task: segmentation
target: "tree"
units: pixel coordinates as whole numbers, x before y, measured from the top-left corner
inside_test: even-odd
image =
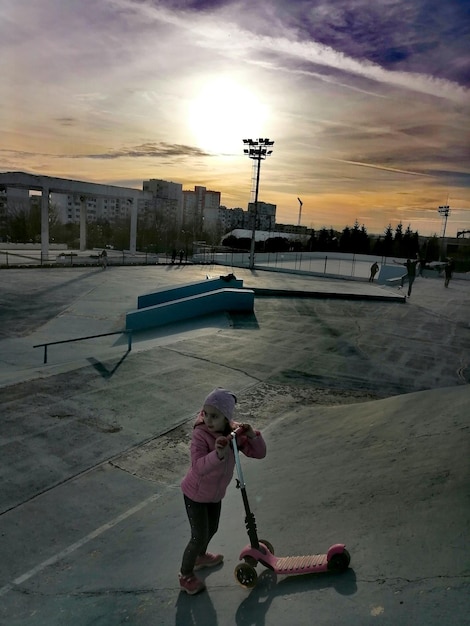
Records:
[[[308,249],[309,251],[313,251],[317,250],[317,243],[316,234],[314,229],[312,229],[308,243]]]
[[[29,211],[21,205],[8,205],[7,210],[6,239],[14,243],[27,243],[31,240],[29,225]]]
[[[113,231],[113,244],[116,249],[121,250],[125,250],[129,248],[130,234],[130,217],[122,218],[116,221]]]
[[[369,252],[370,246],[369,238],[365,226],[360,227],[357,218],[353,228],[351,231],[351,252],[358,254],[366,254]]]
[[[346,226],[343,230],[340,237],[339,242],[339,248],[341,252],[352,252],[352,239],[350,227]]]
[[[382,244],[382,254],[385,256],[391,256],[393,252],[393,233],[392,228],[390,223],[384,231],[384,238]]]
[[[352,230],[351,231],[351,252],[357,253],[360,252],[361,243],[360,232],[360,228],[357,219],[356,219]]]
[[[222,239],[222,245],[232,248],[236,248],[238,247],[239,239],[233,235],[231,234]]]
[[[364,224],[361,227],[361,248],[360,253],[363,254],[369,254],[370,250],[370,239],[366,228]]]
[[[409,258],[414,258],[419,252],[419,236],[417,232],[413,233],[411,229],[409,224],[403,236],[402,245],[402,252],[404,257]]]
[[[431,261],[435,261],[439,260],[440,251],[439,238],[435,233],[431,238],[427,240],[425,247],[424,257],[426,261],[430,262]]]
[[[59,243],[66,243],[65,234],[65,230],[64,226],[61,221],[59,215],[59,211],[57,205],[51,204],[49,207],[49,236],[50,240]]]
[[[266,242],[266,252],[284,252],[289,250],[289,242],[287,238],[278,236],[269,238]]]
[[[329,247],[330,237],[328,230],[326,228],[322,228],[319,232],[318,239],[318,250],[321,251],[328,251]]]
[[[403,239],[403,226],[401,222],[397,226],[395,231],[394,242],[394,254],[397,256],[404,256],[402,243]]]
[[[339,237],[340,233],[331,229],[327,232],[329,232],[329,250],[332,251],[338,251],[339,247]]]

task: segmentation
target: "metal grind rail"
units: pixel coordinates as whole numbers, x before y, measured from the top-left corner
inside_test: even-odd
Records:
[[[38,344],[34,345],[33,348],[44,347],[44,358],[43,363],[46,364],[48,356],[48,346],[74,342],[97,338],[107,336],[116,335],[127,334],[128,338],[128,352],[130,352],[132,348],[132,330],[120,330],[122,331],[117,331],[82,337],[64,340],[50,342]]]

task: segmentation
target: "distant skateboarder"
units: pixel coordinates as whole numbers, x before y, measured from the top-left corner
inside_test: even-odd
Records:
[[[107,252],[104,248],[99,256],[99,262],[103,270],[105,270],[107,266]]]
[[[370,269],[370,273],[369,282],[373,282],[376,275],[379,269],[378,263],[376,262],[374,262],[371,267]]]
[[[419,275],[420,277],[424,277],[423,272],[424,269],[426,269],[426,263],[425,259],[420,257],[419,260]]]
[[[444,268],[445,276],[445,287],[448,288],[450,280],[451,280],[454,269],[454,260],[450,257],[449,257],[446,264]]]
[[[400,263],[394,260],[394,264],[403,265],[407,268],[407,273],[401,277],[401,284],[400,288],[402,288],[406,279],[408,282],[408,294],[407,292],[408,298],[411,294],[412,286],[416,277],[416,267],[419,262],[419,258],[413,261],[408,258],[405,263]]]

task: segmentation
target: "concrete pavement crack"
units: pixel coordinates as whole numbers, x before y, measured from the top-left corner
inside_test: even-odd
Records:
[[[191,358],[204,362],[214,364],[234,372],[238,372],[243,374],[257,382],[264,382],[264,380],[256,377],[249,373],[245,370],[240,368],[236,368],[222,363],[218,363],[208,358],[203,357],[196,355],[189,355],[184,352],[171,347],[165,346],[164,349],[181,355],[182,356],[191,356]]]
[[[395,583],[414,584],[424,582],[439,580],[460,580],[464,581],[470,578],[470,574],[462,573],[461,574],[449,575],[439,575],[414,578],[399,577],[387,578],[356,578],[356,582],[385,584],[386,583]]]

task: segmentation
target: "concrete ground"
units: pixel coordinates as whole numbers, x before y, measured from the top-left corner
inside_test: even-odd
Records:
[[[191,626],[387,624],[422,625],[468,624],[469,600],[469,471],[468,416],[470,412],[470,281],[453,280],[447,290],[439,279],[417,279],[408,301],[396,290],[358,281],[324,280],[308,276],[234,269],[234,273],[257,292],[254,315],[218,315],[134,336],[131,353],[121,335],[51,346],[44,366],[41,343],[122,330],[127,310],[135,308],[137,296],[157,287],[195,281],[228,272],[228,268],[177,265],[149,267],[26,269],[3,270],[0,285],[0,328],[1,496],[0,623],[11,625],[160,625]],[[191,423],[207,392],[217,385],[231,388],[239,397],[238,416],[264,431],[269,455],[262,461],[243,459],[249,496],[261,537],[272,542],[278,555],[317,553],[337,542],[345,542],[352,557],[350,570],[341,575],[277,577],[258,565],[259,583],[251,592],[240,587],[232,576],[241,549],[247,542],[240,494],[232,485],[223,503],[221,525],[211,547],[225,554],[225,565],[204,573],[208,590],[195,598],[179,593],[177,572],[189,529],[178,484],[187,467]]]

